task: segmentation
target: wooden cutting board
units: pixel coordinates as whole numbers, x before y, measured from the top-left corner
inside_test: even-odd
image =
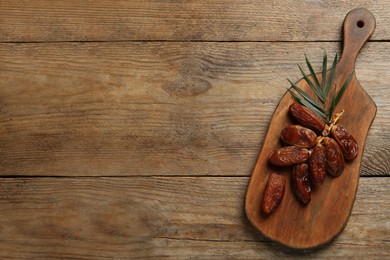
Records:
[[[355,63],[358,53],[375,29],[375,20],[373,15],[365,9],[355,9],[348,13],[344,21],[343,31],[344,35],[344,45],[341,58],[336,68],[333,82],[338,90],[352,72],[353,77],[351,82],[335,110],[336,113],[344,109],[345,113],[340,123],[344,125],[355,138],[359,146],[359,152],[357,158],[351,162],[346,163],[344,173],[337,178],[327,177],[324,184],[313,189],[311,202],[306,206],[302,206],[293,195],[290,185],[291,168],[280,168],[271,166],[267,160],[270,153],[275,149],[281,147],[280,141],[280,132],[285,126],[293,124],[288,115],[288,108],[294,101],[289,93],[285,94],[278,105],[271,120],[259,157],[254,169],[247,191],[245,208],[248,219],[263,235],[270,239],[292,248],[310,248],[320,246],[332,240],[344,229],[350,216],[358,186],[362,157],[366,137],[376,113],[376,105],[359,83],[355,74]],[[287,185],[283,201],[277,210],[268,217],[261,213],[261,205],[264,188],[272,171],[282,174],[287,178]],[[305,80],[301,79],[297,84],[301,88],[310,93],[310,88]],[[317,73],[317,77],[321,79],[321,73]]]

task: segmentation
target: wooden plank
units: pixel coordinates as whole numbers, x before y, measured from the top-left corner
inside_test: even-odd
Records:
[[[376,114],[376,106],[372,99],[365,91],[356,78],[355,65],[358,54],[373,31],[375,22],[372,14],[360,8],[349,13],[345,20],[343,30],[345,39],[342,56],[334,72],[333,83],[337,91],[341,91],[342,86],[349,76],[351,80],[333,114],[345,109],[348,114],[342,117],[342,125],[352,133],[356,141],[355,154],[348,159],[353,162],[344,163],[348,156],[334,149],[339,149],[337,142],[332,139],[326,138],[321,146],[326,155],[314,156],[314,151],[310,158],[309,165],[316,164],[316,169],[310,176],[312,180],[321,179],[320,165],[324,156],[328,157],[323,169],[334,176],[340,176],[333,180],[329,178],[321,181],[322,185],[320,189],[313,188],[312,195],[306,193],[308,182],[302,181],[303,175],[309,172],[307,164],[298,165],[295,169],[295,174],[291,175],[292,167],[276,169],[269,164],[282,164],[299,159],[298,152],[287,159],[281,159],[283,152],[275,154],[270,162],[268,157],[275,149],[280,148],[280,134],[286,126],[292,126],[294,122],[289,115],[291,111],[291,104],[296,102],[290,94],[284,95],[274,112],[249,184],[246,199],[245,210],[248,218],[253,225],[267,237],[289,247],[305,249],[317,247],[326,244],[342,231],[349,219],[354,202],[359,180],[360,168],[362,161],[362,154],[357,147],[364,147],[367,134]],[[323,123],[317,124],[302,109],[301,105],[295,104],[294,117],[301,118],[298,122],[307,124],[320,133],[324,128],[331,132]],[[277,198],[282,190],[289,194],[296,190],[300,197],[300,202],[293,196],[286,196],[277,211],[270,214],[263,214],[272,212],[272,206],[278,206]],[[304,91],[316,96],[307,80],[303,78],[296,84]],[[330,121],[333,113],[328,110],[332,97],[330,93],[323,96],[330,101],[326,103],[323,115],[330,113]],[[323,91],[326,87],[326,81],[321,70],[314,77],[319,79]],[[365,25],[363,30],[356,30],[356,24],[361,18]],[[263,204],[263,196],[267,198],[266,208]],[[274,172],[282,174],[286,177],[276,175],[272,178]],[[332,140],[336,147],[330,148],[332,143],[326,140]],[[351,151],[353,146],[349,145],[346,150]],[[339,145],[345,149],[345,141]],[[309,204],[302,208],[302,202]],[[258,210],[262,205],[263,211]],[[321,134],[322,138],[327,135]],[[272,187],[267,191],[267,187]]]
[[[270,242],[252,228],[244,216],[244,197],[249,177],[134,177],[125,178],[0,178],[0,214],[0,258],[87,258],[91,259],[110,258],[196,259],[257,258],[284,257],[288,256],[325,258],[344,257],[385,259],[389,257],[390,215],[389,191],[390,177],[361,178],[356,201],[350,220],[343,233],[328,247],[324,247],[320,250],[304,251],[293,251]]]
[[[390,20],[388,13],[390,2],[386,0],[372,1],[359,0],[355,1],[298,1],[294,0],[278,1],[257,1],[253,0],[245,1],[228,0],[212,1],[166,1],[162,0],[144,1],[125,1],[105,0],[85,1],[71,0],[61,1],[39,0],[2,0],[0,4],[0,42],[63,41],[113,41],[136,40],[167,40],[236,41],[331,41],[340,40],[340,30],[345,15],[351,10],[357,7],[363,7],[369,9],[375,16],[377,20],[377,29],[372,39],[379,40],[390,40]]]
[[[288,86],[286,78],[299,79],[300,75],[295,64],[304,62],[304,51],[319,70],[324,49],[331,53],[338,51],[338,43],[78,43],[0,44],[0,112],[0,174],[5,175],[31,175],[94,176],[111,175],[251,175],[270,118],[276,105]],[[378,106],[378,115],[369,133],[363,158],[362,175],[390,175],[390,151],[386,141],[390,139],[390,101],[388,87],[389,77],[390,43],[368,43],[356,63],[357,77]]]

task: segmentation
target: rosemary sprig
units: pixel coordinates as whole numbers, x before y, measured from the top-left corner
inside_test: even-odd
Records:
[[[330,123],[334,110],[338,103],[342,97],[352,78],[352,73],[348,78],[343,84],[338,93],[335,87],[333,93],[330,93],[331,88],[333,79],[337,64],[337,54],[335,55],[331,69],[328,77],[326,77],[327,73],[327,55],[325,51],[323,58],[322,77],[321,83],[316,75],[312,66],[306,55],[305,56],[306,63],[309,70],[312,80],[309,79],[308,75],[306,75],[302,68],[298,64],[298,67],[304,78],[315,95],[317,97],[313,98],[291,81],[287,79],[292,87],[288,90],[295,99],[304,106],[308,108],[314,112],[322,118],[328,123]],[[326,104],[330,102],[328,102],[329,96],[332,96],[330,106],[326,108]],[[292,91],[293,88],[296,92]]]

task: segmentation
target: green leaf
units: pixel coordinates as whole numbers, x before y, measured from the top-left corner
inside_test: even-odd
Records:
[[[344,82],[339,91],[336,91],[336,87],[332,87],[338,59],[338,54],[335,55],[332,66],[329,73],[327,72],[328,68],[328,59],[326,51],[325,51],[323,56],[321,76],[322,77],[321,84],[309,60],[305,54],[306,63],[310,73],[306,75],[302,68],[298,65],[299,69],[310,88],[315,95],[310,95],[289,80],[288,80],[291,86],[288,90],[296,101],[312,111],[329,123],[333,113],[337,105],[341,99],[347,87],[352,79],[352,75],[349,75],[348,79]],[[329,108],[327,106],[328,102],[330,102]]]
[[[352,79],[353,74],[351,72],[351,74],[348,78],[344,83],[337,94],[336,96],[336,90],[333,96],[332,102],[330,110],[330,116],[332,115],[334,110],[344,93],[349,84]]]
[[[337,63],[337,56],[338,58],[337,54],[336,54],[332,65],[330,73],[328,78],[327,85],[325,90],[325,94],[326,100],[327,100],[333,79],[333,78],[335,71]]]
[[[313,68],[306,55],[305,54],[305,58],[307,66],[308,67],[312,77],[317,87],[317,89],[319,89],[320,91],[321,88],[318,78],[317,78]]]
[[[327,69],[327,54],[328,53],[324,52],[323,64],[322,73],[322,79],[321,90],[322,96],[324,96],[325,88],[326,79]]]
[[[287,79],[291,85],[303,98],[309,102],[319,110],[322,112],[324,112],[324,110],[322,106],[320,104],[307,94],[295,84],[288,79]]]
[[[313,85],[312,81],[307,77],[302,68],[298,65],[298,67],[302,74],[304,78],[310,87],[322,103],[324,103],[324,98],[317,88]]]
[[[304,99],[301,98],[295,93],[290,89],[287,89],[289,92],[294,98],[295,99],[304,106],[308,108],[319,116],[323,119],[326,119],[325,115],[310,103]]]
[[[329,114],[327,116],[329,121],[331,118],[333,113],[336,106],[335,103],[335,98],[336,94],[334,92],[332,99],[332,101],[331,106],[329,110]]]

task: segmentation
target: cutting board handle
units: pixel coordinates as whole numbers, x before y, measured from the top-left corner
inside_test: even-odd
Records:
[[[358,53],[365,43],[375,30],[375,19],[372,13],[367,10],[362,8],[357,8],[359,9],[354,9],[347,14],[344,21],[343,32],[344,42],[342,54],[340,61],[341,67],[345,67],[344,73],[348,75],[353,72],[355,68],[355,64]]]

